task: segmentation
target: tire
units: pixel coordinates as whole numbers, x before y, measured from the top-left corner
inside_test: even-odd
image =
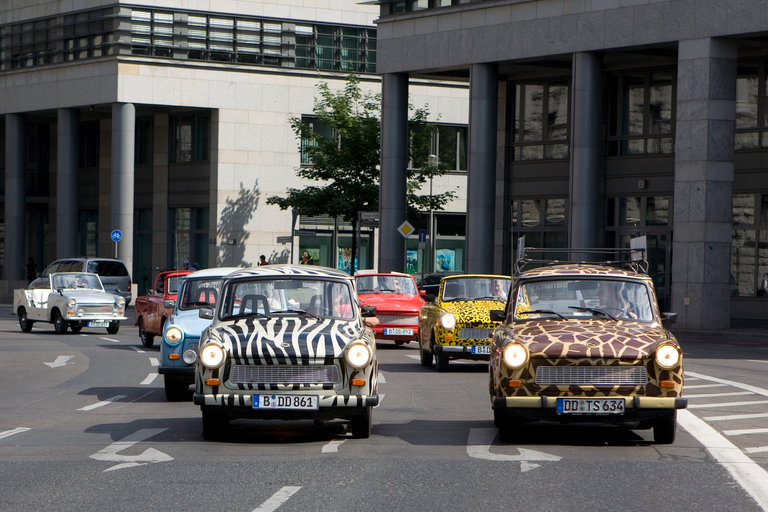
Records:
[[[81,332],[83,328],[83,324],[80,322],[75,322],[69,325],[72,332],[76,334]]]
[[[366,411],[363,415],[355,416],[350,418],[350,427],[353,438],[366,439],[370,437],[372,430],[372,407],[366,407]]]
[[[21,307],[18,311],[19,324],[22,332],[28,333],[32,330],[33,322],[27,318],[27,314],[25,308]]]
[[[144,325],[144,320],[142,316],[139,320],[139,335],[143,346],[147,348],[152,348],[154,344],[154,339],[155,335],[146,332]],[[167,384],[166,386],[166,394],[167,392]]]
[[[169,401],[183,401],[189,399],[189,386],[186,382],[180,381],[168,375],[164,375],[164,383],[166,399]]]
[[[435,358],[436,356],[436,368],[438,372],[447,372],[449,368],[449,359],[448,355],[441,351],[436,353]]]
[[[657,444],[671,444],[675,442],[677,426],[676,417],[676,411],[675,414],[672,418],[664,418],[656,420],[653,424],[652,430],[653,428],[654,442]]]
[[[205,440],[212,441],[222,439],[223,431],[230,421],[226,417],[217,415],[203,411],[202,414],[202,422],[203,424],[202,435]]]
[[[118,333],[120,325],[119,321],[111,321],[106,329],[108,334],[112,334],[113,335]]]
[[[420,348],[420,356],[421,366],[428,368],[431,368],[433,361],[433,356],[432,352],[425,349],[420,340],[419,344]]]
[[[63,318],[59,310],[55,309],[52,314],[52,318],[54,329],[57,334],[65,334],[67,331],[67,327],[68,327],[67,323]]]

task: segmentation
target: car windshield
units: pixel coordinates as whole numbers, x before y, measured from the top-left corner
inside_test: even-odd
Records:
[[[52,274],[53,288],[56,289],[87,289],[103,291],[103,287],[97,275],[92,274],[72,273],[65,274]]]
[[[248,316],[272,317],[276,315],[306,315],[317,318],[334,318],[351,320],[356,317],[355,305],[352,296],[352,288],[345,282],[310,278],[290,279],[275,278],[275,279],[234,280],[227,285],[223,292],[223,303],[219,314],[220,320]]]
[[[507,278],[483,277],[464,277],[460,278],[450,278],[443,281],[442,301],[479,300],[494,300],[506,302],[511,280]]]
[[[177,294],[178,292],[181,281],[184,276],[180,275],[173,276],[168,279],[168,286],[167,293],[172,294]]]
[[[356,277],[357,294],[384,293],[392,293],[410,295],[417,295],[418,293],[413,278],[408,276],[374,275],[366,275]]]
[[[619,320],[653,321],[653,308],[648,286],[642,282],[614,279],[563,279],[561,280],[540,280],[525,283],[518,289],[515,308],[515,320],[522,321],[552,317],[571,318],[597,317],[606,319]]]
[[[180,310],[189,310],[198,309],[202,307],[208,307],[216,305],[222,282],[222,277],[213,277],[209,278],[189,279],[184,280],[181,291],[177,294],[177,303]],[[169,288],[173,288],[170,283],[177,277],[169,278]]]

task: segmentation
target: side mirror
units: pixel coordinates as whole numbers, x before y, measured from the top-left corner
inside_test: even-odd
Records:
[[[377,310],[376,306],[363,305],[361,308],[361,313],[362,317],[376,317],[377,315]]]
[[[505,312],[504,310],[491,310],[490,313],[490,320],[494,322],[502,322],[504,321],[506,317]]]
[[[175,306],[175,300],[173,299],[165,299],[163,302],[164,307],[167,308],[174,308]]]
[[[419,290],[419,294],[421,297],[425,297],[426,295],[426,290]]]
[[[214,310],[210,308],[203,307],[198,310],[199,312],[199,318],[203,319],[212,320],[213,320],[214,316]]]
[[[663,313],[662,314],[662,323],[667,322],[671,324],[675,324],[676,322],[677,313],[669,312],[665,312]]]

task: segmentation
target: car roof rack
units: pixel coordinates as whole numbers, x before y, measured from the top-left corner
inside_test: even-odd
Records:
[[[608,265],[620,268],[625,268],[641,274],[648,275],[649,265],[647,258],[647,241],[645,236],[630,239],[630,248],[545,248],[525,247],[525,236],[520,236],[517,243],[517,258],[515,262],[514,274],[517,275],[531,265],[544,266],[567,264],[580,265]],[[544,255],[549,254],[566,255],[566,259],[537,259],[526,256],[530,251]]]

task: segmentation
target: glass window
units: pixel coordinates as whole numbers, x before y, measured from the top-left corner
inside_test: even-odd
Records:
[[[732,222],[737,225],[754,225],[755,221],[755,194],[734,194],[733,199]]]
[[[758,77],[756,76],[742,76],[737,79],[736,104],[736,116],[735,125],[736,129],[745,128],[756,128],[758,125],[758,118],[757,114],[758,104]]]
[[[519,84],[515,86],[516,100],[513,104],[514,112],[513,159],[519,161],[550,159],[567,159],[569,155],[569,129],[568,124],[569,112],[569,87],[567,82],[553,82],[541,84]],[[546,112],[546,121],[543,117]]]
[[[548,94],[548,113],[547,134],[549,140],[566,140],[568,137],[568,89],[567,84],[550,84]]]
[[[523,121],[523,131],[521,135],[521,141],[542,141],[542,135],[543,99],[543,86],[531,84],[525,86],[523,102],[524,100],[523,110],[525,117]]]
[[[641,221],[640,215],[641,209],[640,207],[641,203],[641,198],[638,197],[620,198],[620,225],[625,226],[639,226]]]
[[[563,226],[565,223],[565,199],[549,199],[545,201],[546,214],[545,221],[546,226]]]
[[[757,231],[753,230],[733,230],[732,235],[731,268],[731,275],[735,281],[736,287],[732,295],[743,296],[754,296],[756,293],[756,262],[755,258],[756,238]]]
[[[441,169],[453,171],[466,171],[467,167],[467,157],[466,153],[467,137],[467,126],[438,125],[438,130],[434,142],[437,147],[438,163]]]
[[[210,137],[210,120],[207,114],[189,114],[172,116],[170,121],[171,137],[171,149],[169,156],[171,163],[178,163],[208,160]]]
[[[539,209],[539,202],[535,200],[523,200],[521,203],[521,218],[522,226],[527,227],[539,226],[541,222],[541,213]]]
[[[658,197],[648,197],[646,205],[646,226],[665,226],[669,224],[670,201],[668,196],[660,196]]]

